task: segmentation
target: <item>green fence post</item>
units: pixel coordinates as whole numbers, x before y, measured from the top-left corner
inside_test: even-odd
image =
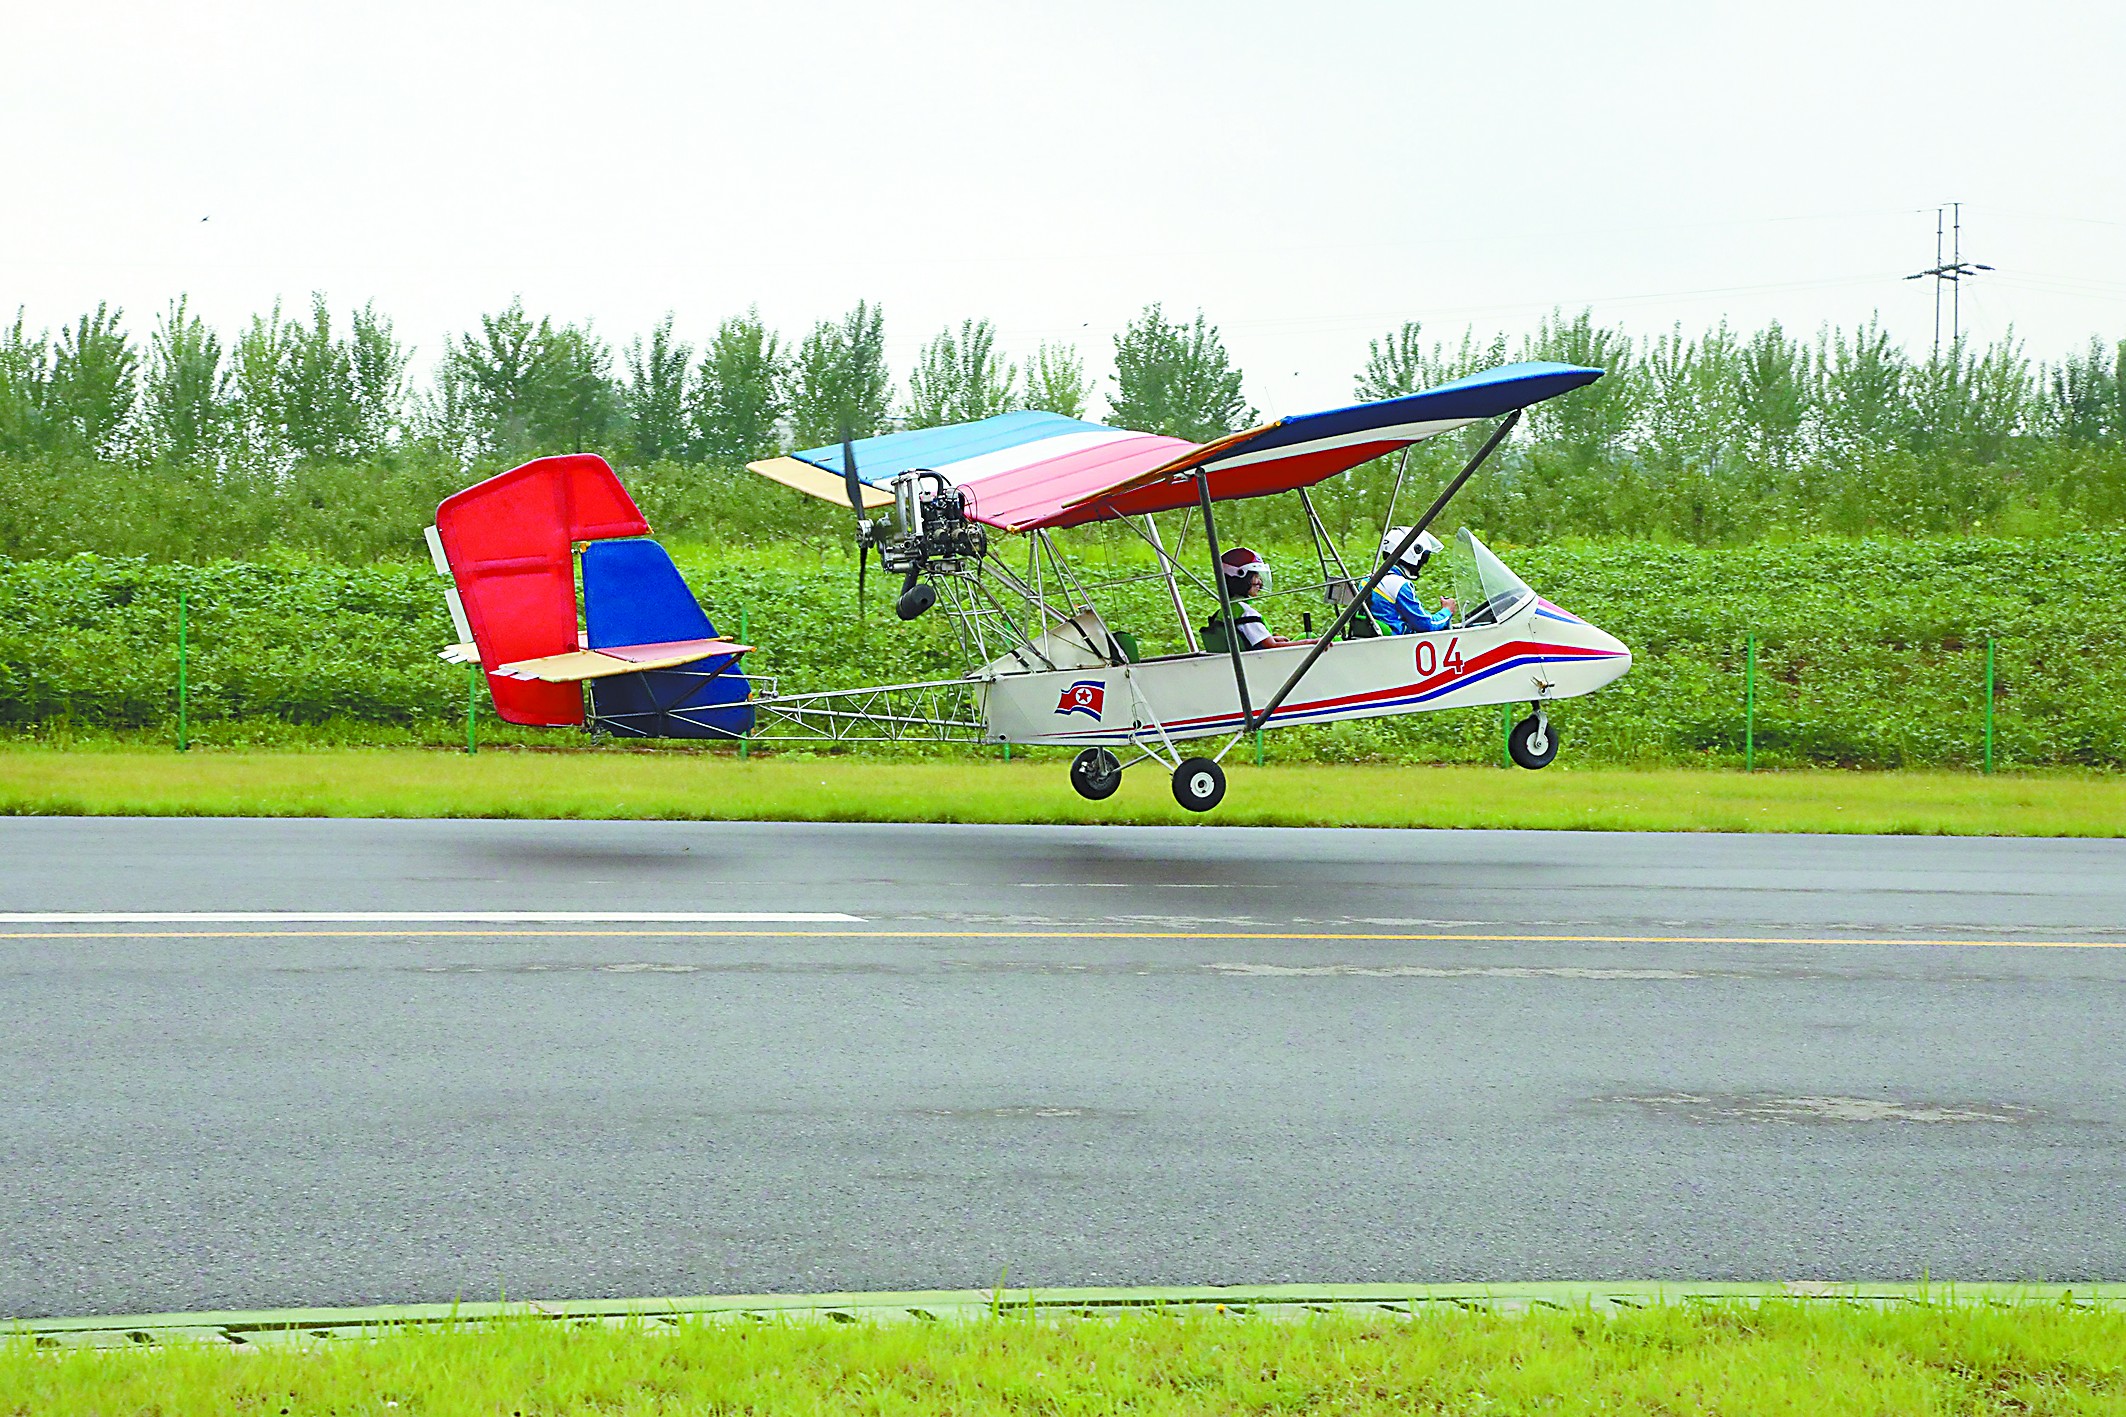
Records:
[[[1256,767],[1263,765],[1264,755],[1263,731],[1258,729],[1254,736],[1254,758]]]
[[[1989,636],[1986,643],[1985,674],[1984,750],[1983,771],[1989,775],[1993,769],[1994,746],[1995,651],[1995,640]]]
[[[1747,641],[1745,682],[1746,692],[1745,772],[1753,771],[1754,757],[1754,673],[1756,656],[1754,635],[1750,634]]]
[[[1501,768],[1511,768],[1510,746],[1512,727],[1512,704],[1501,704],[1502,737],[1501,742]]]
[[[187,699],[188,695],[187,668],[187,591],[180,589],[178,603],[177,712],[177,751],[182,752],[188,751]]]
[[[748,642],[749,631],[748,610],[742,601],[739,607],[739,643]],[[750,736],[741,736],[739,747],[739,754],[742,760],[749,758]]]
[[[479,683],[480,667],[478,663],[469,663],[468,667],[468,692],[466,718],[466,741],[468,755],[477,753],[476,728],[476,708]]]

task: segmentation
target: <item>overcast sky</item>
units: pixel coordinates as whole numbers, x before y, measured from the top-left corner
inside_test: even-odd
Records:
[[[791,336],[863,297],[884,302],[897,379],[922,339],[967,315],[992,317],[1013,354],[1045,338],[1074,341],[1104,379],[1116,330],[1147,301],[1210,314],[1266,413],[1345,403],[1370,339],[1413,317],[1450,340],[1466,325],[1518,334],[1555,306],[1642,331],[1777,319],[1802,332],[1880,315],[1915,350],[1931,340],[1931,284],[1899,278],[1932,262],[1936,204],[1963,200],[1966,256],[2000,268],[1965,289],[1965,326],[1986,338],[2012,324],[2039,358],[2126,331],[2126,14],[2118,4],[1380,4],[580,4],[375,0],[346,5],[0,0],[0,306],[50,326],[108,298],[139,335],[178,292],[225,330],[274,301],[377,302],[427,364],[446,336],[520,294],[532,312],[588,321],[617,345],[670,309],[695,339],[750,303]]]

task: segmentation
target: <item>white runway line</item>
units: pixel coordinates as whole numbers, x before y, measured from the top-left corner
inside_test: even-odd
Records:
[[[697,911],[258,911],[176,912],[84,911],[80,912],[0,912],[0,924],[272,924],[317,923],[352,924],[460,923],[464,924],[603,923],[859,923],[864,917],[836,912]]]

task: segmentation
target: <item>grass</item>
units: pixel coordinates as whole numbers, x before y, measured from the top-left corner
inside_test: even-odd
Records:
[[[1780,772],[1552,767],[1539,773],[1467,766],[1249,764],[1235,752],[1225,802],[1208,816],[1194,817],[1175,805],[1166,773],[1151,763],[1130,771],[1116,796],[1098,804],[1079,799],[1066,783],[1066,755],[1045,753],[1035,760],[920,761],[780,756],[741,760],[726,752],[488,749],[475,756],[435,749],[201,750],[183,754],[134,746],[88,750],[16,745],[0,750],[0,815],[179,815],[701,819],[1148,824],[1194,821],[1239,825],[1537,828],[2116,837],[2126,834],[2126,777],[2098,774]]]
[[[386,1330],[372,1341],[250,1348],[174,1343],[128,1351],[40,1351],[26,1342],[0,1342],[0,1413],[312,1414],[635,1414],[846,1411],[881,1413],[1362,1413],[1449,1412],[1837,1414],[2126,1412],[2126,1313],[2053,1304],[1871,1306],[1776,1300],[1654,1306],[1611,1314],[1572,1308],[1510,1314],[1435,1306],[1410,1315],[1271,1317],[1149,1311],[1098,1319],[998,1317],[962,1322],[572,1324],[521,1318]]]

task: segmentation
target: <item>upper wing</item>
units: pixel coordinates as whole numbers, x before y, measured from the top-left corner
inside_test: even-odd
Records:
[[[1567,392],[1601,377],[1602,370],[1552,363],[1520,363],[1500,367],[1420,393],[1281,420],[1201,444],[1028,410],[963,424],[875,436],[853,444],[867,509],[897,474],[917,469],[935,470],[969,494],[971,516],[1000,529],[1015,531],[1072,525],[1193,505],[1198,500],[1196,474],[1206,475],[1213,500],[1258,496],[1303,487],[1418,441]],[[845,500],[841,447],[836,445],[751,464],[752,470],[837,503]]]
[[[1046,509],[1067,498],[1101,490],[1197,447],[1187,440],[1133,432],[1041,411],[1019,411],[961,424],[878,435],[854,441],[853,449],[867,511],[891,503],[890,484],[899,474],[918,469],[937,471],[954,485],[970,490],[973,516],[995,527],[1017,529],[1016,513],[1027,508]],[[842,447],[837,444],[749,464],[750,470],[824,500],[846,504]]]
[[[1026,526],[1060,527],[1193,505],[1198,499],[1196,476],[1205,476],[1213,501],[1258,496],[1305,487],[1405,446],[1554,397],[1599,379],[1603,370],[1545,362],[1525,362],[1501,366],[1415,394],[1283,419],[1203,444],[1115,485],[1076,498]]]

